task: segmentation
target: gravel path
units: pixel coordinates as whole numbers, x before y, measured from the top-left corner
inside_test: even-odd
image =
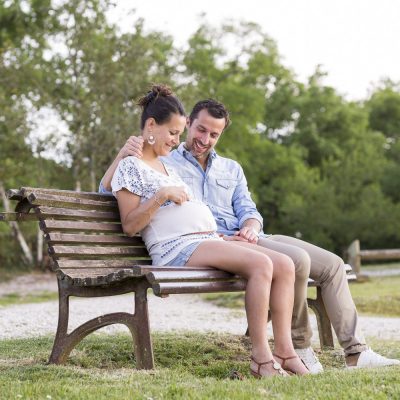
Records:
[[[164,300],[150,294],[149,299],[150,321],[152,331],[175,331],[226,332],[236,334],[243,334],[247,325],[244,311],[221,308],[202,300],[200,296],[190,295],[173,295]],[[57,300],[36,304],[28,304],[0,307],[0,339],[31,337],[43,335],[54,335],[57,326],[58,306]],[[70,304],[71,315],[70,328],[74,328],[89,319],[106,313],[120,311],[133,312],[133,295],[124,295],[105,298],[80,299],[72,298]],[[9,283],[0,284],[0,295],[24,291],[56,291],[56,285],[55,274],[33,275],[22,276]],[[367,337],[400,340],[400,318],[368,317],[360,317],[360,325],[362,330]],[[104,332],[111,333],[128,330],[122,325],[115,325],[101,329]],[[315,319],[312,315],[312,325],[314,332],[314,341],[318,345],[318,336]]]

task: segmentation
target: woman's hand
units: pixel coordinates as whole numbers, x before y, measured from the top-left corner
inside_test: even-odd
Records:
[[[163,202],[161,203],[163,203],[168,200],[172,201],[176,204],[180,205],[184,202],[189,200],[189,197],[184,187],[182,186],[167,186],[169,187],[164,187],[160,189],[157,193],[157,198]]]
[[[122,159],[128,156],[135,156],[136,158],[140,158],[142,157],[142,153],[143,145],[144,140],[142,136],[130,136],[127,140],[123,147],[119,150],[118,156],[121,160]]]

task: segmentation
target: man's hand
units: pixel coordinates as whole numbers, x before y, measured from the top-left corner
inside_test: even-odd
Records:
[[[239,231],[235,232],[234,237],[241,238],[238,240],[243,240],[252,243],[256,244],[257,243],[259,238],[259,234],[254,227],[244,226]]]
[[[121,149],[118,154],[118,158],[122,159],[128,156],[134,156],[138,158],[142,158],[142,151],[144,140],[142,136],[130,136],[123,147]]]

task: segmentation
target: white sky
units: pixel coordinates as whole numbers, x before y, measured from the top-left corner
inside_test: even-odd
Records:
[[[206,21],[216,26],[226,19],[244,20],[258,23],[268,35],[276,41],[284,64],[294,70],[299,79],[303,81],[314,72],[319,63],[328,74],[325,83],[334,87],[349,99],[361,99],[366,97],[373,83],[377,83],[381,77],[387,77],[400,82],[400,0],[223,0],[203,0],[199,1],[181,0],[117,0],[117,9],[111,14],[111,19],[118,22],[122,30],[129,30],[133,21],[140,17],[144,17],[146,30],[160,30],[172,35],[179,46],[185,45],[188,38],[197,28],[201,22]],[[127,12],[135,8],[135,12],[132,16]],[[199,16],[203,13],[207,14],[205,19]]]

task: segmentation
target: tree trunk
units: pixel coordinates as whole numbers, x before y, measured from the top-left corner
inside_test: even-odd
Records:
[[[37,265],[42,266],[43,258],[43,234],[40,228],[41,227],[38,227],[37,236]]]
[[[34,259],[31,251],[21,231],[17,222],[15,221],[8,221],[11,228],[13,237],[17,240],[21,248],[22,252],[22,256],[25,263],[30,266],[34,266]],[[9,200],[7,199],[3,183],[4,182],[0,181],[0,194],[3,201],[5,212],[11,212],[10,207]]]
[[[90,172],[91,190],[92,192],[96,192],[97,191],[97,187],[95,167],[95,162],[94,155],[92,155],[90,162]]]

